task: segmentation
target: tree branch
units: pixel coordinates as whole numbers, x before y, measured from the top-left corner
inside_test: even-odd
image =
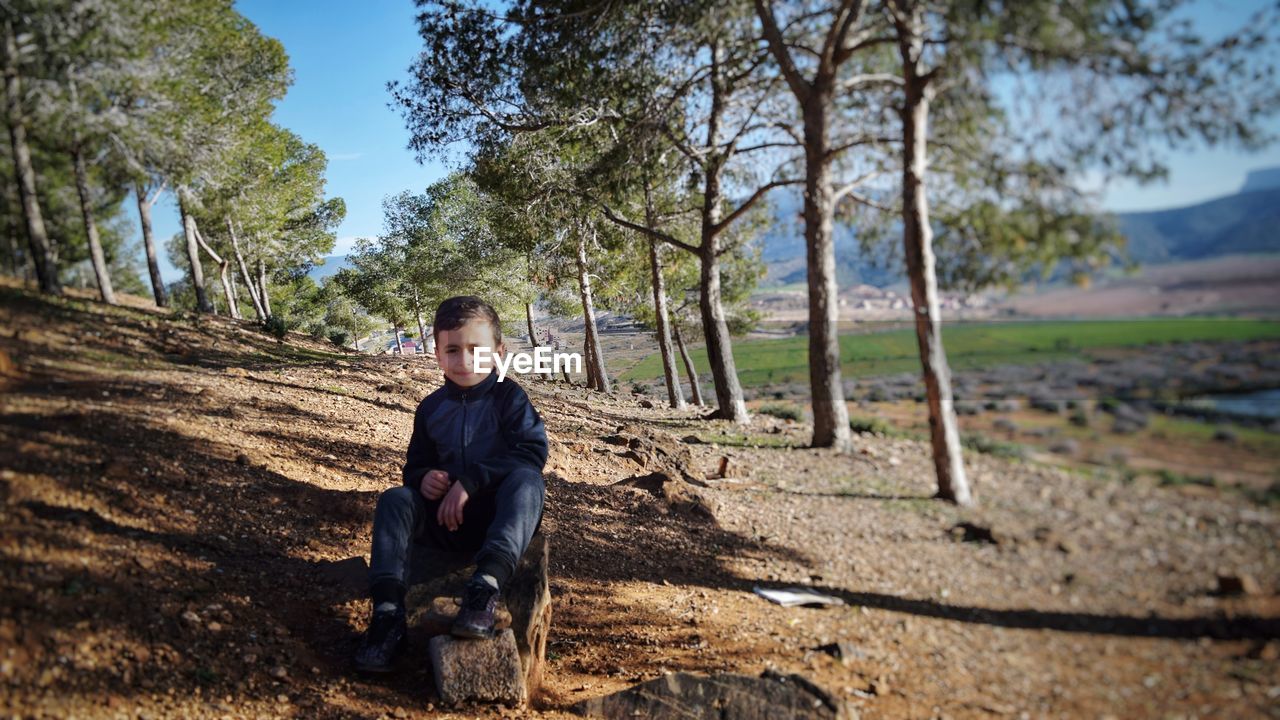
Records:
[[[719,222],[712,227],[712,235],[717,234],[727,227],[747,211],[766,194],[771,190],[781,186],[800,184],[805,181],[801,179],[775,180],[760,187],[746,200],[737,208]]]
[[[641,233],[647,236],[667,243],[694,254],[699,253],[699,248],[683,242],[665,233],[628,220],[618,215],[605,203],[601,203],[602,211],[608,219],[618,225]]]

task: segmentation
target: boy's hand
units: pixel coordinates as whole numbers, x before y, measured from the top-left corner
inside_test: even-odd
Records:
[[[446,494],[437,511],[437,522],[451,531],[456,531],[463,521],[463,508],[469,499],[469,495],[461,483],[455,482]]]
[[[428,500],[436,500],[444,496],[448,490],[450,483],[448,473],[442,470],[433,469],[424,474],[420,486],[420,493]]]

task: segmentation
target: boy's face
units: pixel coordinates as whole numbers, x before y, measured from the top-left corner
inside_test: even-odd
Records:
[[[489,371],[482,373],[473,372],[475,347],[488,347],[494,355],[500,355],[506,353],[503,344],[495,342],[495,334],[490,323],[484,320],[469,319],[461,327],[451,330],[439,330],[436,337],[436,358],[446,377],[458,386],[465,388],[471,387],[483,381],[493,370],[493,362],[489,361]]]

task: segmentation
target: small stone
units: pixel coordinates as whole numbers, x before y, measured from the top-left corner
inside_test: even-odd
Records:
[[[279,704],[289,704],[289,695],[281,693],[276,696],[276,699]]]
[[[185,623],[192,626],[198,626],[201,624],[201,620],[198,614],[193,611],[189,610],[181,614],[180,619]]]
[[[248,455],[241,453],[236,456],[235,461],[238,465],[244,466],[248,466],[251,461]]]
[[[1259,594],[1259,587],[1256,580],[1252,576],[1245,574],[1220,572],[1217,577],[1218,589],[1218,594],[1225,596],[1254,595]]]
[[[214,621],[208,623],[206,627],[209,631],[214,632],[220,632],[222,629],[222,625],[218,622]]]
[[[280,680],[285,680],[288,676],[288,670],[283,666],[278,665],[270,669],[269,673],[272,677]]]

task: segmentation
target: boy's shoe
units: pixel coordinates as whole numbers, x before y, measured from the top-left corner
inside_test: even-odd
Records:
[[[458,615],[451,628],[451,634],[456,637],[476,639],[488,639],[494,636],[495,612],[500,592],[482,579],[473,579],[466,586]]]
[[[355,655],[355,666],[358,671],[372,673],[386,673],[393,670],[395,661],[408,642],[406,614],[404,606],[394,606],[390,609],[378,609],[373,612],[369,628]]]

